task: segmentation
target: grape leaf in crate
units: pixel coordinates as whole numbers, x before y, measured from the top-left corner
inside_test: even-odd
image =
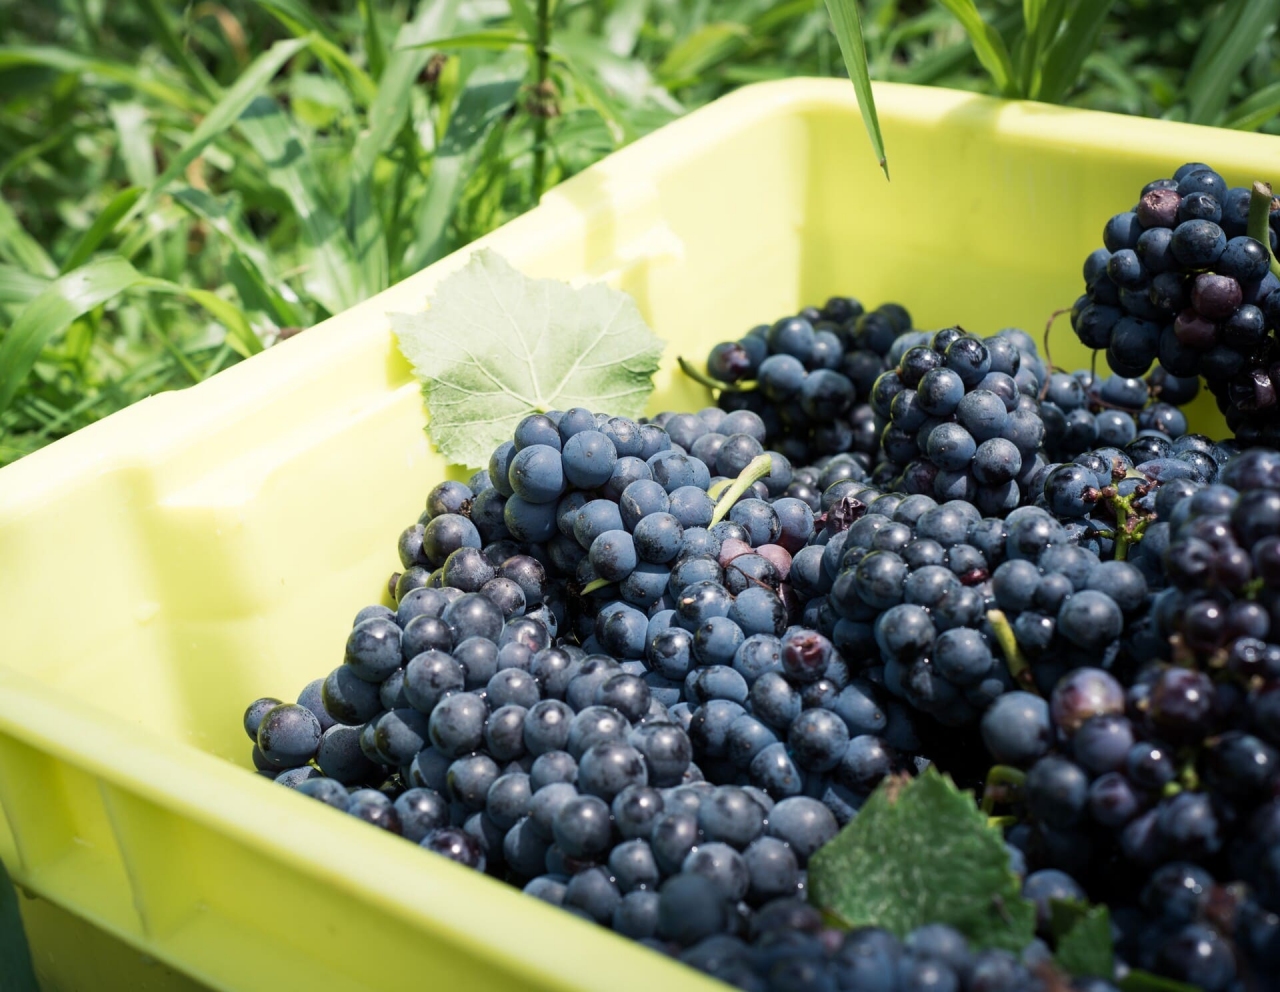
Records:
[[[664,343],[647,327],[632,297],[598,282],[578,288],[557,280],[528,278],[490,249],[475,251],[465,267],[441,281],[425,313],[389,314],[401,349],[423,385],[429,417],[428,431],[434,443],[451,463],[474,467],[486,465],[492,452],[527,414],[579,407],[634,417],[644,412]]]
[[[970,795],[931,767],[914,780],[901,775],[885,779],[842,832],[810,859],[808,876],[811,902],[834,920],[846,926],[880,926],[901,936],[926,923],[946,923],[966,935],[975,945],[1021,951],[1034,936],[1034,906],[1023,898],[999,829],[990,826]]]

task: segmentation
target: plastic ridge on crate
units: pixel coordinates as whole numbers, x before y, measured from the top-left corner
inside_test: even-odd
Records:
[[[705,406],[708,393],[674,370],[678,352],[699,361],[715,341],[738,335],[758,319],[839,293],[906,303],[921,328],[960,324],[984,334],[1015,324],[1040,337],[1048,316],[1080,293],[1080,260],[1099,243],[1102,224],[1149,178],[1208,155],[1232,185],[1268,176],[1280,159],[1279,138],[992,99],[941,89],[881,84],[875,89],[894,178],[886,185],[870,152],[848,81],[798,80],[749,86],[650,135],[549,192],[538,208],[382,294],[194,388],[146,400],[0,470],[0,857],[16,883],[41,899],[24,909],[35,968],[46,988],[192,988],[189,978],[222,990],[389,988],[393,983],[483,989],[713,989],[709,979],[621,938],[253,775],[240,718],[246,701],[265,694],[285,698],[338,661],[351,616],[384,593],[397,535],[447,468],[425,441],[421,395],[391,337],[386,312],[420,309],[438,282],[484,244],[530,275],[610,282],[634,295],[654,330],[669,343],[650,410]],[[1066,325],[1052,337],[1052,360],[1073,368],[1090,360]],[[1200,430],[1222,430],[1208,396],[1191,413]]]

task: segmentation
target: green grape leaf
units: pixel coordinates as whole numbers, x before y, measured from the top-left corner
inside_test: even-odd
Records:
[[[529,279],[490,249],[474,252],[466,266],[441,282],[424,313],[389,315],[401,349],[423,384],[432,441],[451,463],[473,467],[486,465],[494,448],[510,438],[517,423],[528,414],[578,406],[624,416],[640,416],[653,387],[652,376],[658,367],[664,343],[648,328],[631,296],[597,283],[577,288],[553,279]]]
[[[1114,970],[1114,963],[1111,928],[1107,907],[1103,905],[1092,906],[1073,900],[1053,900],[1050,905],[1052,930],[1056,940],[1055,959],[1061,968],[1076,977],[1097,977],[1110,980]]]
[[[931,766],[915,780],[903,776],[886,778],[841,833],[811,858],[808,873],[810,901],[832,920],[847,926],[880,926],[900,936],[925,923],[945,923],[959,930],[978,946],[1021,950],[1034,936],[1034,905],[1023,898],[999,829],[990,826],[969,792],[960,790]]]

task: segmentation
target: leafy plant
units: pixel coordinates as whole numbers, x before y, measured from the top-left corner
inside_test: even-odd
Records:
[[[919,778],[886,777],[840,834],[812,857],[809,868],[810,901],[843,926],[880,926],[900,936],[925,923],[945,923],[965,934],[974,944],[1020,951],[1034,936],[1034,906],[1022,897],[1001,834],[977,808],[970,793],[962,791],[930,765]]]
[[[486,465],[491,453],[527,414],[583,406],[637,417],[644,409],[664,345],[644,322],[632,297],[598,282],[576,289],[559,280],[527,278],[490,249],[475,252],[465,267],[442,282],[425,313],[391,315],[400,347],[423,383],[432,440],[451,463],[475,467]]]
[[[1088,107],[1280,132],[1280,49],[1273,1],[1163,4],[1153,0],[947,0],[727,0],[714,4],[664,0],[396,0],[391,4],[237,0],[183,7],[169,3],[40,5],[0,2],[0,341],[5,403],[0,415],[0,465],[152,392],[189,385],[398,280],[528,208],[545,189],[634,138],[744,83],[806,75],[848,75],[855,81],[875,155],[884,156],[867,80],[874,79],[1028,95]],[[52,284],[107,258],[128,263],[118,290],[82,308]],[[979,39],[979,54],[952,8]]]

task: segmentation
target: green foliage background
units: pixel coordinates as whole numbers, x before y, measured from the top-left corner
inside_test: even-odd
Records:
[[[850,0],[432,0],[409,2],[270,0],[139,1],[63,0],[40,4],[0,0],[0,304],[0,465],[153,392],[189,385],[393,283],[528,208],[542,190],[635,138],[743,83],[800,75],[841,75],[846,71],[827,10],[848,15]],[[1099,109],[1276,131],[1280,97],[1279,0],[1167,4],[1152,0],[943,0],[872,0],[859,6],[871,78],[1030,96]]]

